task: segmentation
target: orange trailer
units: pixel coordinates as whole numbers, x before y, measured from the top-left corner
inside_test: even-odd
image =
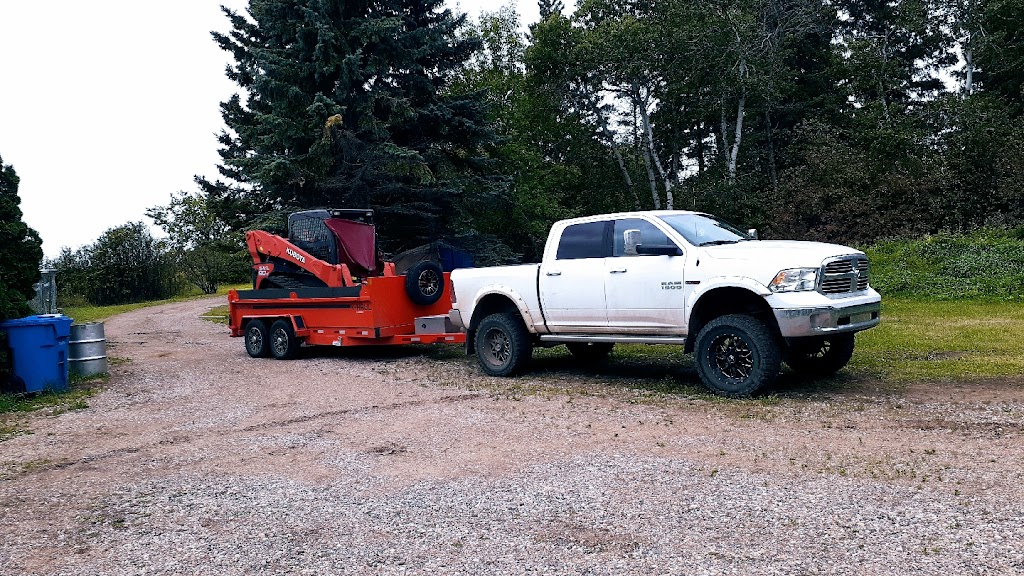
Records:
[[[448,273],[443,273],[443,295],[432,304],[416,304],[407,296],[406,276],[390,275],[368,278],[356,286],[333,287],[316,287],[289,289],[231,290],[228,294],[229,308],[229,325],[232,337],[244,336],[247,352],[254,357],[272,356],[279,359],[293,358],[301,344],[341,346],[394,345],[418,343],[442,343],[461,344],[465,342],[465,333],[455,330],[446,318],[450,308],[451,287]]]

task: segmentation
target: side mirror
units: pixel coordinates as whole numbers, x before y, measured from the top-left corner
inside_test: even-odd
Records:
[[[747,234],[754,240],[758,240],[759,239],[758,230],[754,228],[752,228],[747,230]]]
[[[637,247],[641,243],[642,239],[641,231],[638,229],[630,229],[623,232],[624,246],[624,254],[628,256],[638,256]]]

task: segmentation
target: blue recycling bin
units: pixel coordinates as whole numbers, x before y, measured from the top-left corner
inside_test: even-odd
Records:
[[[10,353],[12,373],[11,384],[14,392],[38,392],[48,390],[59,391],[68,390],[68,345],[72,319],[62,315],[50,314],[10,320],[0,323],[0,332],[5,333]]]

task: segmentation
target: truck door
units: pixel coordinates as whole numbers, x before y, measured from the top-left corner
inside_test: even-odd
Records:
[[[626,230],[640,230],[640,246],[678,246],[666,233],[649,221],[638,218],[627,218],[614,221],[612,235],[612,256],[606,259],[605,289],[609,329],[618,333],[629,332],[640,334],[683,334],[687,331],[684,319],[684,276],[685,256],[631,254],[626,251],[625,234]]]
[[[539,291],[544,316],[548,329],[555,333],[572,332],[591,332],[603,328],[606,324],[605,282],[605,257],[609,252],[608,235],[610,231],[610,222],[602,221],[568,225],[562,232],[556,252],[546,254],[540,268]]]

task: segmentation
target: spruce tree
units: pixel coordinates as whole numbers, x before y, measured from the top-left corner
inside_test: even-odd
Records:
[[[220,134],[223,182],[200,181],[214,210],[235,228],[261,225],[259,218],[296,209],[326,206],[377,209],[380,233],[388,248],[397,250],[422,240],[436,238],[457,227],[464,203],[493,191],[482,150],[495,136],[486,124],[482,94],[456,94],[448,89],[453,77],[478,48],[480,42],[458,34],[466,19],[444,8],[442,0],[250,0],[247,16],[223,8],[233,26],[229,34],[213,33],[214,40],[235,58],[226,75],[244,91],[220,105],[227,129]]]
[[[39,268],[43,256],[40,238],[35,230],[29,227],[23,222],[18,193],[19,179],[12,166],[4,165],[0,157],[0,262],[4,262],[0,269],[0,320],[21,317],[31,313],[28,302],[34,295],[34,284],[40,279]]]

